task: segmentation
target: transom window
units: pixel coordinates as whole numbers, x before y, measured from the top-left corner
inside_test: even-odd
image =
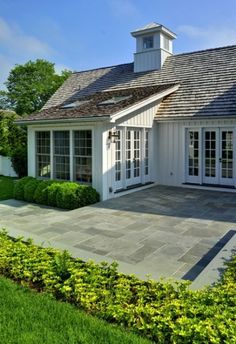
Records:
[[[90,130],[80,130],[78,131],[74,131],[74,180],[82,182],[91,183],[92,181],[92,131]]]
[[[153,36],[147,36],[149,37],[144,37],[143,40],[143,48],[146,49],[152,49],[154,47],[154,43]]]
[[[69,131],[54,131],[54,178],[59,179],[65,180],[69,180],[70,178],[70,146]]]
[[[36,173],[37,177],[50,178],[51,173],[50,158],[50,131],[38,131],[40,132],[36,132]]]

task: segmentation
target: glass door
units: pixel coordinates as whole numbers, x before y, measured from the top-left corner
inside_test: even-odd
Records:
[[[203,160],[204,158],[203,165],[203,183],[210,184],[219,184],[219,146],[218,148],[219,144],[218,145],[219,139],[219,134],[218,129],[205,129],[203,135]]]
[[[141,131],[138,129],[127,129],[126,132],[126,161],[125,165],[126,169],[126,186],[128,186],[141,183]]]
[[[231,129],[220,129],[220,155],[219,159],[220,169],[220,184],[227,185],[233,185],[234,183],[233,162],[234,157],[233,156],[233,130]]]

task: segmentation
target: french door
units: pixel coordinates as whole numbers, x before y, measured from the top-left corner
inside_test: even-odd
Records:
[[[206,128],[202,129],[189,129],[187,133],[187,182],[202,184],[230,185],[234,185],[234,178],[235,180],[234,171],[234,130],[231,128]]]
[[[117,138],[115,144],[115,190],[124,189],[133,185],[139,184],[143,184],[150,181],[150,170],[149,165],[150,161],[149,142],[149,129],[122,128],[117,130]]]
[[[234,158],[233,153],[233,129],[222,129],[204,129],[203,136],[203,183],[215,184],[228,185],[233,185],[234,183],[233,162]]]
[[[141,183],[141,131],[138,129],[127,129],[126,132],[126,148],[125,152],[126,156],[125,161],[126,161],[125,165],[126,175],[126,186],[128,186]]]

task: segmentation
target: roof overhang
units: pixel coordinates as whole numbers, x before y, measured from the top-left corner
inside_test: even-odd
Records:
[[[208,115],[202,115],[196,116],[198,115],[188,116],[166,116],[160,117],[162,116],[156,116],[154,120],[158,122],[171,122],[175,121],[194,120],[209,120],[209,119],[213,120],[217,118],[218,119],[226,120],[229,119],[229,120],[234,119],[236,118],[236,114],[234,115],[213,115],[215,116],[211,115],[207,116]]]
[[[21,120],[15,121],[16,124],[21,125],[35,125],[39,124],[41,125],[52,124],[56,124],[61,123],[59,124],[67,123],[65,124],[71,123],[76,124],[74,123],[94,122],[109,121],[111,117],[107,116],[102,116],[96,115],[92,116],[90,115],[89,117],[72,118],[68,118],[48,119],[43,119],[25,120]]]
[[[166,89],[166,90],[153,95],[144,100],[137,103],[131,106],[112,115],[111,118],[110,122],[113,123],[114,123],[119,119],[143,107],[159,100],[161,100],[166,96],[167,96],[176,91],[177,91],[180,86],[180,84],[178,84]]]

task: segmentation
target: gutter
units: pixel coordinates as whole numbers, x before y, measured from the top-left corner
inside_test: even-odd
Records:
[[[25,120],[21,120],[15,121],[15,124],[22,125],[28,125],[47,124],[56,124],[61,123],[59,124],[66,123],[73,123],[90,122],[94,122],[109,121],[111,117],[107,116],[98,116],[100,115],[92,117],[94,116],[89,117],[64,119],[43,119]]]

